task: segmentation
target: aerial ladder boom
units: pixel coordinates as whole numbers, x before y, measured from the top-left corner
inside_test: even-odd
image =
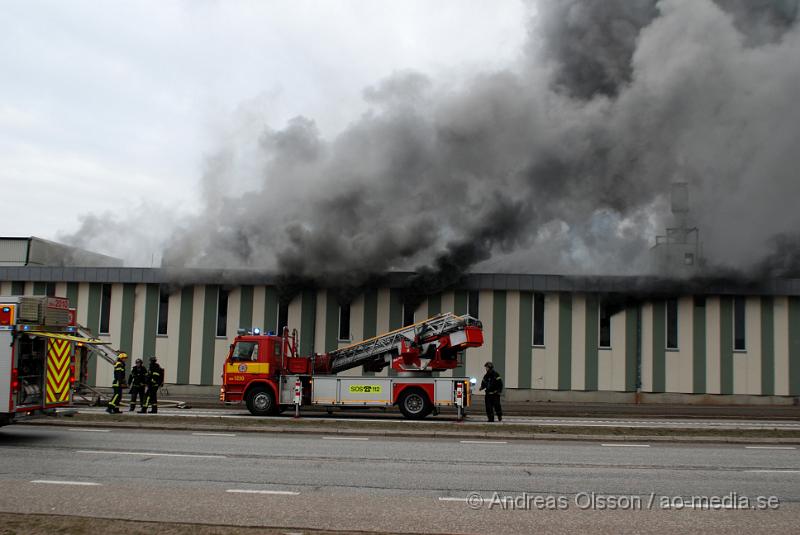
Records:
[[[315,357],[314,369],[316,373],[334,374],[363,365],[370,371],[379,371],[390,364],[397,371],[414,372],[438,371],[455,368],[458,364],[458,353],[468,347],[477,347],[483,344],[482,325],[480,321],[468,315],[458,316],[451,313],[443,313],[425,320]]]

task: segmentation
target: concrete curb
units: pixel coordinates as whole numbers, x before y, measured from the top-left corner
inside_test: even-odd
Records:
[[[27,422],[21,422],[15,425],[39,426],[135,429],[144,429],[168,431],[195,431],[218,432],[293,434],[322,435],[339,435],[375,437],[441,439],[472,439],[526,441],[638,442],[721,444],[751,444],[758,445],[767,444],[800,445],[800,437],[691,436],[679,433],[682,430],[664,429],[660,431],[674,433],[667,435],[648,435],[626,434],[627,428],[610,428],[622,433],[610,434],[534,433],[493,431],[484,431],[474,429],[432,431],[411,429],[401,430],[343,426],[334,424],[330,426],[305,426],[283,425],[246,426],[222,424],[218,425],[203,423],[194,424],[182,423],[101,421],[69,420],[35,420]],[[476,426],[487,424],[472,424]]]

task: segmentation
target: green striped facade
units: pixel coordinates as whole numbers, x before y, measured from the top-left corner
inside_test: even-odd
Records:
[[[492,360],[510,390],[610,391],[658,393],[788,396],[800,396],[800,297],[745,297],[746,350],[734,351],[734,296],[678,296],[678,348],[666,348],[667,319],[665,299],[648,299],[615,309],[611,318],[611,347],[599,346],[599,321],[604,295],[575,292],[544,292],[544,345],[533,345],[535,291],[525,290],[481,290],[478,314],[485,327],[484,347],[468,350],[463,366],[443,375],[481,377],[483,361]],[[126,283],[112,285],[111,333],[107,337],[115,346],[140,358],[155,355],[168,364],[168,375],[176,384],[216,385],[220,380],[220,364],[237,329],[258,326],[274,331],[278,320],[278,290],[271,286],[246,285],[229,287],[228,329],[225,337],[216,337],[219,284],[171,288],[167,335],[157,335],[160,292],[159,284]],[[324,289],[304,289],[293,296],[289,304],[290,329],[298,329],[301,354],[322,353],[339,347],[339,301],[335,292]],[[366,339],[403,325],[403,291],[384,288],[367,290],[350,301],[351,330]],[[97,334],[99,325],[102,284],[68,282],[61,287],[87,328]],[[467,313],[469,290],[450,290],[429,297],[418,305],[430,317],[442,312]],[[105,387],[109,375],[102,361],[88,369],[89,383]],[[5,291],[20,292],[26,288],[26,281],[4,281]],[[37,281],[27,285],[28,291],[41,292],[47,284]]]

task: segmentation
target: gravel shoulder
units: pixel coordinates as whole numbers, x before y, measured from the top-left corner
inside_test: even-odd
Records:
[[[49,535],[62,533],[73,535],[95,535],[99,533],[113,533],[117,535],[151,535],[155,533],[162,535],[243,535],[301,533],[305,535],[337,535],[344,532],[338,531],[277,528],[222,526],[181,523],[136,521],[61,515],[49,515],[6,513],[0,513],[0,534],[5,535],[17,534],[34,535]],[[368,532],[372,535],[389,535],[388,533]],[[363,532],[347,531],[356,535]]]

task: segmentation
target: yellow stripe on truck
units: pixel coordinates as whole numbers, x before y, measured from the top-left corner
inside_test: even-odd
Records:
[[[262,374],[269,374],[269,363],[247,362],[228,362],[226,365],[226,373],[239,373]]]

